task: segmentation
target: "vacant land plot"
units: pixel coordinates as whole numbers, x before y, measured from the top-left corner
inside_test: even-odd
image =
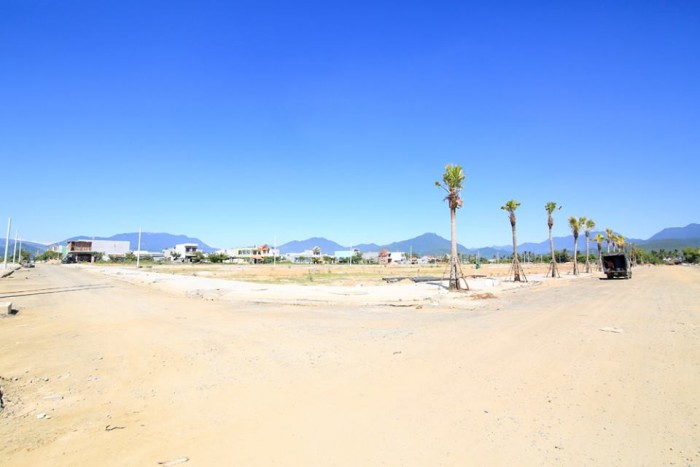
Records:
[[[195,268],[161,272],[96,266],[39,265],[0,280],[0,301],[12,301],[17,314],[0,317],[0,383],[4,391],[4,408],[0,412],[0,465],[41,465],[349,465],[697,465],[700,461],[700,269],[687,267],[636,268],[633,280],[601,280],[601,274],[545,279],[533,272],[527,287],[482,278],[478,289],[465,294],[449,294],[440,283],[383,283],[384,271],[360,270],[322,286],[320,276],[341,276],[334,268],[295,272],[315,279],[282,283],[281,267],[243,268],[232,278],[233,269]],[[397,275],[434,275],[423,269]],[[257,275],[256,283],[241,281]]]
[[[321,264],[316,265],[286,264],[269,265],[192,264],[155,263],[144,266],[144,270],[166,274],[239,280],[252,282],[277,284],[336,285],[381,284],[384,278],[397,277],[422,277],[427,276],[445,278],[449,277],[449,267],[443,264],[406,265],[402,264],[390,265],[353,265]],[[462,272],[468,278],[486,275],[491,277],[504,278],[509,274],[510,264],[493,264],[485,263],[477,267],[473,264],[462,265]],[[526,274],[545,275],[550,265],[541,263],[523,263]],[[559,265],[562,275],[568,275],[573,267],[573,263]],[[113,266],[105,265],[95,265],[108,268]]]

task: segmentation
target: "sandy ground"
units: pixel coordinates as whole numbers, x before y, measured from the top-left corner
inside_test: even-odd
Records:
[[[137,465],[298,465],[311,466],[404,465],[700,465],[700,269],[692,267],[638,267],[632,280],[601,280],[601,273],[547,280],[534,274],[526,286],[486,278],[473,281],[469,294],[450,294],[437,284],[276,285],[94,266],[40,265],[0,279],[0,301],[12,301],[17,314],[0,317],[0,378],[6,406],[0,412],[0,466]]]

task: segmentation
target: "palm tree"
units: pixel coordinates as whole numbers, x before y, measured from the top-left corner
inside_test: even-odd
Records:
[[[579,233],[581,230],[585,230],[585,225],[587,221],[587,219],[585,216],[581,216],[578,221],[579,225]]]
[[[573,274],[578,276],[577,255],[577,242],[579,234],[580,226],[581,228],[580,220],[573,216],[569,217],[569,225],[572,231],[574,239],[574,254],[573,252],[574,261]]]
[[[548,220],[547,224],[549,228],[549,235],[551,258],[550,268],[547,275],[549,276],[551,272],[551,277],[559,277],[558,267],[555,258],[555,252],[552,234],[553,223],[554,223],[552,214],[556,210],[560,210],[562,206],[557,206],[556,202],[549,202],[544,206],[548,214]]]
[[[457,248],[456,217],[456,210],[462,207],[463,203],[460,193],[463,187],[465,176],[462,166],[450,164],[447,164],[443,175],[442,182],[436,180],[435,185],[445,190],[448,193],[444,199],[448,201],[450,210],[451,224],[451,240],[450,269],[449,290],[457,290],[461,289]]]
[[[513,275],[513,280],[517,282],[521,282],[521,274],[525,280],[526,280],[518,259],[516,227],[516,221],[515,210],[522,204],[515,200],[510,200],[500,207],[509,213],[509,218],[512,229],[513,249],[513,261],[512,265]]]
[[[603,242],[605,238],[603,234],[599,232],[595,235],[594,240],[596,241],[598,250],[598,266],[599,270],[602,270],[602,242]]]
[[[640,251],[636,243],[631,243],[630,246],[631,261],[633,265],[636,265],[638,260]]]
[[[590,219],[586,219],[584,227],[585,228],[586,244],[586,254],[585,273],[591,273],[590,267],[589,254],[589,244],[591,231],[596,225],[594,221]]]
[[[617,251],[617,243],[618,239],[617,234],[613,233],[610,241],[612,245],[612,251],[615,252]]]
[[[606,237],[607,251],[609,254],[610,250],[610,245],[613,239],[614,233],[612,229],[608,228],[605,229]]]
[[[619,246],[620,251],[625,251],[626,241],[625,237],[623,235],[619,234],[617,236],[617,241],[616,241],[618,248]]]

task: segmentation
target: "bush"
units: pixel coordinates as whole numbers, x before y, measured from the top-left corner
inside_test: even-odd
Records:
[[[61,255],[59,252],[48,250],[46,250],[40,254],[35,257],[36,260],[41,261],[45,261],[49,260],[60,259]]]
[[[210,253],[208,256],[208,260],[212,263],[222,263],[230,258],[224,253]]]
[[[684,259],[686,262],[695,264],[696,263],[700,263],[700,248],[696,249],[690,248],[692,247],[688,247],[683,250],[683,255]]]

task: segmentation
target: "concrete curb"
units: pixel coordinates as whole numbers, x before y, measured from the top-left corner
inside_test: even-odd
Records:
[[[8,265],[7,269],[0,269],[0,278],[2,278],[6,277],[10,275],[17,270],[20,269],[20,265]]]

